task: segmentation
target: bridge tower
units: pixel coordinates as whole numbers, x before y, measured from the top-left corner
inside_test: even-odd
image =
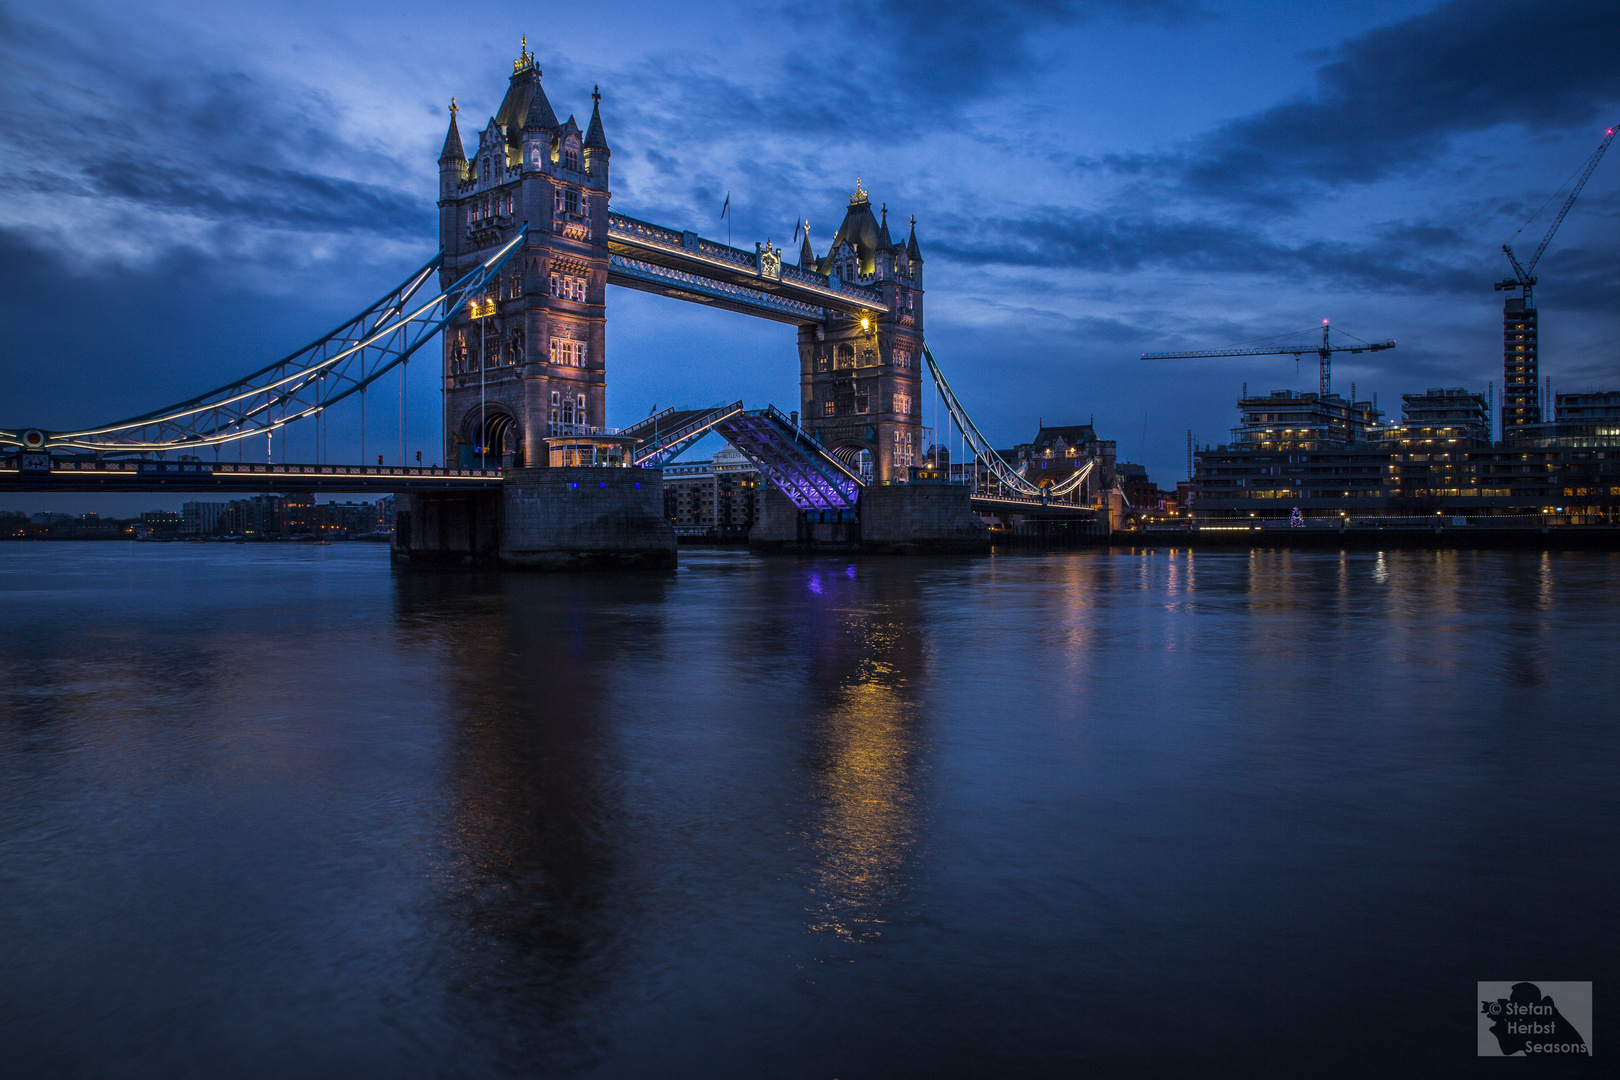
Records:
[[[600,116],[600,93],[593,93],[593,113],[584,134],[572,118],[559,122],[542,88],[542,74],[524,39],[502,104],[480,132],[473,157],[467,157],[458,128],[455,101],[440,160],[440,240],[445,256],[440,278],[446,286],[466,273],[528,223],[528,241],[510,262],[497,287],[448,325],[443,334],[443,398],[446,463],[453,466],[547,466],[546,436],[584,434],[603,425],[605,412],[605,296],[608,268],[609,151]]]
[[[800,251],[800,268],[880,290],[889,309],[881,315],[833,315],[825,325],[802,325],[799,332],[802,426],[819,437],[825,448],[852,467],[869,465],[871,482],[881,484],[906,481],[910,466],[922,464],[921,430],[923,317],[922,259],[912,218],[909,239],[902,244],[892,241],[884,206],[880,217],[872,213],[869,195],[858,184],[827,254],[817,260],[807,234]]]

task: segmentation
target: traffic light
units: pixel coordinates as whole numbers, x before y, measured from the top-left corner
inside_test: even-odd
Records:
[[[420,466],[422,461],[422,452],[419,450],[415,452],[415,457],[417,465]]]
[[[379,454],[377,457],[377,466],[383,466],[383,455]]]

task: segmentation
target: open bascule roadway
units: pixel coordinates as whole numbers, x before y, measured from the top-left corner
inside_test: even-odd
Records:
[[[467,153],[453,102],[440,164],[440,252],[376,302],[306,347],[208,393],[120,422],[74,431],[0,428],[0,488],[11,490],[370,491],[398,493],[395,556],[405,561],[500,561],[518,565],[673,562],[676,544],[663,514],[660,466],[713,430],[759,467],[765,491],[752,539],[759,547],[832,545],[882,551],[976,551],[989,545],[984,520],[1044,519],[1106,529],[1089,504],[1108,497],[1090,461],[1057,485],[1038,486],[996,453],[953,393],[923,336],[923,258],[913,217],[906,239],[897,241],[858,183],[826,254],[815,254],[806,228],[795,263],[768,240],[748,250],[609,210],[609,149],[596,92],[588,129],[557,119],[543,89],[541,71],[525,46],[513,66],[506,95]],[[606,294],[612,284],[796,326],[800,382],[798,410],[748,409],[739,401],[706,408],[665,410],[622,430],[604,427]],[[271,448],[279,430],[351,400],[437,337],[441,345],[444,467],[250,463],[225,461],[222,446],[256,438]],[[921,422],[924,383],[936,392],[967,460],[948,464]]]

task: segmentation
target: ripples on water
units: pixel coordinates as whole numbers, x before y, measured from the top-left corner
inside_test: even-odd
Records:
[[[0,1050],[10,1075],[799,1077],[1472,1074],[1476,979],[1597,980],[1599,1044],[1615,1045],[1604,986],[1615,969],[1618,557],[1604,554],[1083,552],[952,561],[799,561],[690,550],[673,577],[394,574],[376,546],[9,544],[0,563]]]

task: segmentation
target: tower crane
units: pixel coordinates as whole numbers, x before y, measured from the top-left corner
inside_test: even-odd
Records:
[[[1615,135],[1616,127],[1610,127],[1596,150],[1581,169],[1578,178],[1533,255],[1522,265],[1508,243],[1501,247],[1513,269],[1515,277],[1494,283],[1497,291],[1522,291],[1522,295],[1506,297],[1504,303],[1504,388],[1502,408],[1503,437],[1542,420],[1542,406],[1539,382],[1538,325],[1532,290],[1537,280],[1533,273],[1534,269]]]
[[[1379,342],[1360,342],[1354,345],[1331,345],[1329,338],[1329,320],[1323,319],[1321,345],[1299,343],[1294,345],[1173,352],[1142,353],[1142,360],[1269,355],[1293,355],[1297,362],[1303,354],[1314,352],[1319,356],[1319,387],[1321,397],[1326,398],[1331,392],[1331,355],[1336,352],[1358,353],[1382,351],[1395,348],[1395,340]]]
[[[1510,290],[1522,288],[1527,308],[1531,299],[1531,290],[1537,279],[1531,274],[1614,137],[1617,128],[1610,127],[1596,150],[1585,164],[1570,193],[1529,261],[1522,266],[1512,250],[1510,244],[1503,244],[1502,249],[1514,269],[1516,277],[1496,283],[1495,290]]]

